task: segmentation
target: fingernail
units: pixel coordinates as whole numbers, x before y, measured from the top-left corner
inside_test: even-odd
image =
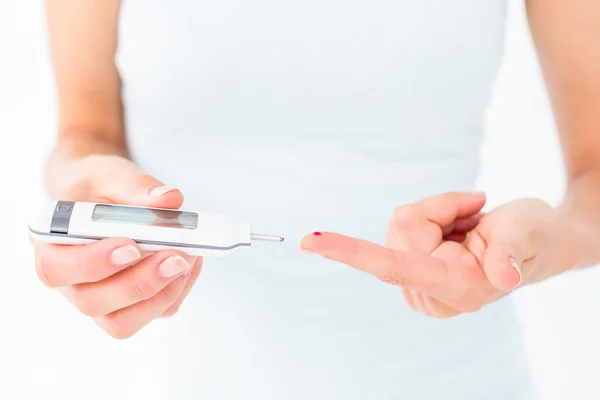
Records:
[[[139,251],[135,246],[131,245],[126,245],[121,247],[114,250],[111,254],[110,258],[113,263],[119,265],[124,265],[129,264],[140,259],[141,255]]]
[[[521,282],[522,278],[522,272],[520,267],[514,258],[512,256],[510,257],[509,258],[509,262],[512,267],[518,272],[519,276],[519,281],[518,286]]]
[[[168,258],[161,263],[159,267],[159,274],[163,277],[167,278],[171,278],[176,276],[190,269],[190,265],[183,257],[176,255],[178,256],[172,256]]]
[[[301,249],[302,252],[306,254],[313,254],[313,251],[306,249]]]
[[[195,256],[191,258],[189,262],[190,268],[188,268],[188,270],[184,272],[184,275],[189,275],[193,268],[196,262],[198,257],[196,256]]]
[[[320,232],[313,232],[312,234],[316,236],[319,236],[323,234]]]
[[[158,186],[160,187],[156,187],[150,190],[150,196],[155,197],[159,197],[171,191],[175,190],[177,189],[166,186]]]
[[[485,196],[485,192],[479,191],[476,191],[472,193],[474,196],[480,197],[484,197]]]

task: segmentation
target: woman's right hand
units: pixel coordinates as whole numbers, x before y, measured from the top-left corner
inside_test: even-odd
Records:
[[[134,241],[126,238],[112,238],[85,245],[59,245],[43,243],[32,240],[36,255],[36,270],[40,280],[48,287],[55,288],[84,314],[93,318],[97,324],[113,337],[123,339],[131,336],[157,317],[174,315],[199,275],[202,262],[200,258],[192,257],[176,251],[168,250],[143,255]],[[183,204],[183,196],[179,191],[165,186],[158,180],[143,173],[128,159],[113,155],[91,155],[78,158],[51,161],[48,172],[48,185],[53,199],[77,201],[90,201],[175,209]]]

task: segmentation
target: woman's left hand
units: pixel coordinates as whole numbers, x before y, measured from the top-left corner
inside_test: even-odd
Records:
[[[486,201],[483,193],[447,193],[425,199],[417,203],[397,208],[390,221],[385,246],[335,233],[316,233],[306,236],[302,242],[302,249],[348,265],[371,274],[387,283],[402,287],[406,301],[412,308],[426,315],[441,318],[451,317],[464,312],[472,312],[505,296],[517,287],[543,280],[591,260],[590,247],[592,232],[574,219],[568,217],[541,200],[533,199],[518,200],[504,205],[486,214],[480,212]]]

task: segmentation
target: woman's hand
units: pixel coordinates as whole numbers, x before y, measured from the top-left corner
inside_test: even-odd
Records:
[[[86,245],[57,245],[37,242],[32,239],[36,254],[36,269],[39,277],[44,284],[58,290],[83,313],[91,317],[114,338],[128,338],[156,318],[174,314],[198,277],[201,267],[201,260],[175,251],[162,251],[151,254],[142,254],[135,242],[126,238],[110,238]],[[51,195],[54,199],[80,201],[92,201],[163,208],[179,208],[184,200],[179,191],[167,187],[154,178],[144,174],[130,161],[122,157],[111,155],[94,155],[71,159],[54,158],[49,166],[48,182]]]
[[[348,265],[371,274],[387,283],[402,287],[406,301],[412,308],[426,315],[442,318],[479,310],[482,306],[500,299],[519,286],[537,282],[577,266],[592,263],[597,255],[592,253],[599,243],[595,234],[573,219],[561,214],[543,201],[532,199],[514,201],[485,214],[481,212],[486,200],[483,193],[448,193],[429,198],[397,209],[390,221],[386,239],[386,247],[335,233],[318,233],[306,236],[302,242],[302,249]]]

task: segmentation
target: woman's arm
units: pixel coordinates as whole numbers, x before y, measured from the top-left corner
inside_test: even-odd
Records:
[[[181,193],[139,170],[127,157],[120,79],[114,60],[117,46],[117,31],[120,1],[116,0],[47,0],[47,11],[51,50],[58,93],[59,111],[59,132],[56,146],[49,159],[47,171],[47,182],[51,196],[56,199],[79,201],[96,201],[161,208],[179,208],[184,200]],[[32,241],[36,254],[36,272],[45,285],[55,288],[84,314],[89,316],[113,337],[127,338],[157,318],[173,315],[181,305],[200,273],[201,260],[182,253],[169,250],[157,252],[144,258],[136,242],[123,238],[112,238],[85,245],[61,246]]]
[[[46,5],[49,38],[59,105],[59,131],[57,147],[63,153],[73,156],[81,156],[93,153],[105,153],[126,155],[126,146],[121,98],[119,74],[114,61],[117,45],[120,0],[47,0]]]
[[[308,235],[302,241],[302,248],[371,274],[386,282],[402,287],[407,304],[424,314],[443,318],[474,311],[503,297],[519,286],[536,283],[574,268],[596,265],[600,260],[600,23],[600,2],[584,0],[527,0],[527,6],[531,28],[552,103],[561,140],[568,178],[567,193],[560,208],[556,209],[538,199],[522,199],[505,204],[482,215],[480,211],[485,203],[485,196],[477,193],[446,193],[398,208],[391,218],[385,247],[335,233]]]
[[[537,50],[550,97],[561,141],[568,181],[566,197],[562,207],[563,211],[600,232],[600,22],[600,2],[584,0],[527,0],[527,10],[532,34]]]

